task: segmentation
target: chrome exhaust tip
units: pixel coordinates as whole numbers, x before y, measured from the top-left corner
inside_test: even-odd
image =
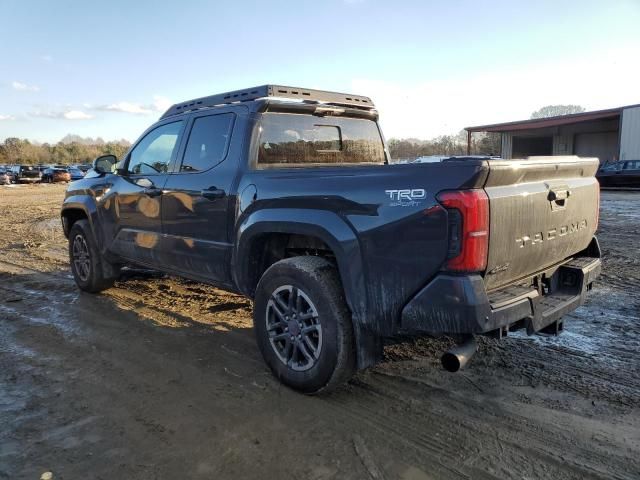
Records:
[[[444,369],[450,372],[456,372],[465,367],[476,352],[477,352],[478,346],[473,336],[465,341],[451,348],[444,353],[441,358],[441,362]]]

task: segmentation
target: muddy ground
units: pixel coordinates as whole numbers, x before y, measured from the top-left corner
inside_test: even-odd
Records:
[[[272,378],[262,361],[251,331],[251,302],[202,284],[138,272],[101,295],[82,294],[75,288],[67,267],[65,240],[57,220],[64,186],[0,187],[0,479],[36,479],[49,470],[56,479],[175,479],[179,478],[384,479],[638,479],[640,474],[640,193],[603,192],[599,238],[604,250],[604,273],[586,304],[568,317],[561,337],[516,335],[502,341],[484,340],[469,370],[454,375],[439,369],[439,355],[447,344],[446,340],[423,340],[387,347],[385,363],[357,375],[347,386],[327,397],[305,397],[288,390]]]

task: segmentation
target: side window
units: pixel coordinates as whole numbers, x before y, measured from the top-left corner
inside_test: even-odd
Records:
[[[624,168],[626,170],[635,170],[640,169],[640,161],[628,161],[630,162],[626,162]]]
[[[183,172],[200,172],[209,169],[222,161],[226,155],[233,127],[234,114],[230,113],[199,117],[195,119],[188,139],[180,171]]]
[[[147,134],[136,146],[130,153],[127,171],[132,174],[145,174],[150,175],[163,173],[167,172],[168,166],[179,143],[178,141],[183,124],[183,120],[171,123],[162,125]]]

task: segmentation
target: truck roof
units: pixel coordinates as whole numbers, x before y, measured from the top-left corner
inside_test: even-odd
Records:
[[[216,94],[179,103],[173,105],[162,115],[161,119],[187,112],[200,109],[243,102],[248,102],[268,98],[276,98],[345,107],[357,108],[365,110],[373,110],[375,107],[371,99],[365,96],[319,90],[268,84],[256,87]]]

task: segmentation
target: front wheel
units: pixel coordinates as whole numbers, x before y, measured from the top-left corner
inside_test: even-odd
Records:
[[[320,257],[303,256],[286,259],[273,264],[264,274],[257,287],[253,315],[258,345],[266,362],[275,376],[285,384],[303,393],[312,394],[329,391],[348,380],[355,371],[355,352],[352,321],[337,270],[329,261]]]
[[[93,293],[99,292],[112,286],[117,276],[118,271],[117,267],[101,259],[100,253],[87,220],[78,220],[73,225],[69,234],[69,253],[71,268],[76,284],[81,290]]]

